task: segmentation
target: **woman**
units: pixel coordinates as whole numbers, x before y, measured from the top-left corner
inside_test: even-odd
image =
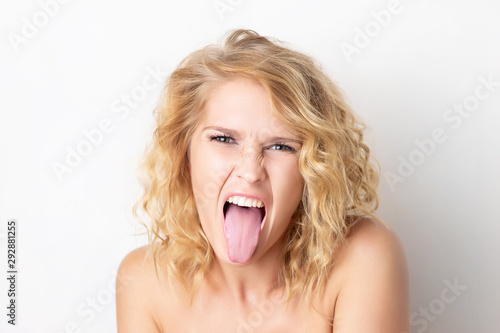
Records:
[[[117,283],[127,282],[117,292],[118,332],[364,332],[399,333],[409,331],[408,278],[404,252],[395,234],[372,215],[378,204],[376,190],[378,174],[372,166],[369,148],[363,142],[363,128],[344,101],[338,89],[311,58],[248,30],[238,30],[230,34],[223,46],[209,46],[188,56],[169,77],[157,113],[157,124],[153,143],[145,158],[145,194],[139,203],[149,217],[150,245],[133,251],[125,257],[119,268]]]

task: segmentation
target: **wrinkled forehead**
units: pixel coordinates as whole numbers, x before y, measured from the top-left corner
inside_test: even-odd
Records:
[[[283,117],[280,113],[280,110],[274,104],[273,99],[270,95],[268,89],[257,80],[241,77],[226,81],[221,82],[211,87],[199,116],[199,126],[226,126],[230,128],[251,128],[260,129],[260,133],[278,133],[290,136],[295,136],[295,132],[293,128],[283,122]]]

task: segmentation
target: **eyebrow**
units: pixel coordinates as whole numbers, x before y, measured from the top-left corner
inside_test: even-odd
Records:
[[[224,133],[230,136],[234,137],[238,137],[240,136],[238,131],[220,127],[216,126],[207,126],[202,129],[202,132],[206,130],[216,130]]]
[[[202,129],[202,132],[206,130],[216,130],[228,135],[236,138],[242,136],[239,134],[241,133],[236,130],[215,126],[207,126]],[[278,142],[293,142],[298,144],[302,144],[303,141],[299,139],[292,138],[286,137],[272,137],[268,139],[269,141]]]
[[[293,142],[298,144],[302,144],[304,142],[301,140],[292,138],[280,137],[273,137],[269,139],[271,140],[269,141],[284,142]]]

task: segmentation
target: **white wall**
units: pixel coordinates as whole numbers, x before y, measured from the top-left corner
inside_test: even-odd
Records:
[[[184,56],[203,45],[218,41],[227,29],[239,27],[252,28],[261,34],[277,37],[320,59],[325,69],[344,90],[351,105],[371,127],[368,137],[382,168],[380,215],[399,232],[408,253],[411,277],[412,332],[499,332],[500,272],[497,256],[500,252],[499,194],[500,144],[500,36],[499,3],[493,0],[463,1],[387,0],[367,1],[248,1],[242,0],[170,1],[103,1],[33,0],[0,2],[1,47],[0,78],[0,227],[1,255],[0,304],[7,304],[6,229],[8,219],[17,219],[18,265],[17,326],[6,324],[6,308],[2,305],[0,328],[1,332],[115,332],[114,274],[122,257],[130,250],[145,243],[145,238],[133,236],[139,230],[130,209],[140,192],[135,173],[136,164],[152,131],[152,111],[161,88],[150,72],[165,76]],[[58,178],[53,163],[67,164],[68,149],[78,149],[90,152]],[[381,28],[373,13],[388,8],[393,12]],[[84,130],[95,134],[96,143],[86,147]],[[141,101],[127,106],[121,99],[131,94]],[[469,108],[460,116],[452,110],[455,104],[462,104]],[[480,87],[485,79],[495,81],[491,87]],[[100,139],[94,129],[109,130]],[[363,38],[359,31],[367,30],[371,37]],[[415,165],[400,166],[402,158]],[[228,10],[218,13],[214,3]],[[423,150],[414,141],[427,142]],[[451,291],[449,284],[462,286]]]

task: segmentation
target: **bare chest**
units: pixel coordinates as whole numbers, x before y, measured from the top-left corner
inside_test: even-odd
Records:
[[[245,333],[258,332],[262,333],[281,332],[298,332],[302,333],[311,332],[332,332],[331,319],[333,309],[322,308],[321,314],[312,307],[304,304],[291,304],[287,307],[280,301],[269,299],[252,304],[244,309],[240,309],[222,300],[211,300],[204,302],[200,302],[190,306],[179,304],[174,310],[171,305],[164,308],[169,311],[157,313],[156,320],[161,332],[183,332],[187,333],[208,332],[235,333]]]

